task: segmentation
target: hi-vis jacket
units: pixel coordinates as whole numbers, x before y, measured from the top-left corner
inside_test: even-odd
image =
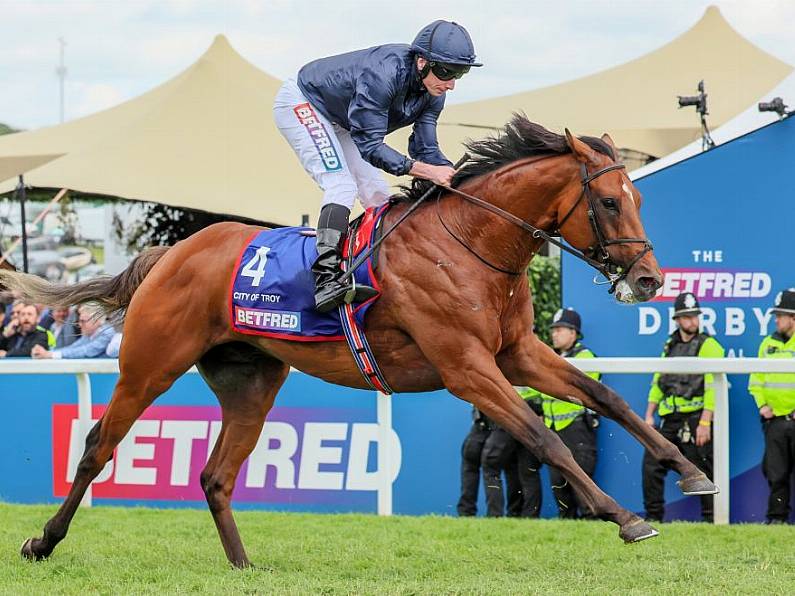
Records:
[[[779,416],[788,415],[795,410],[795,374],[781,373],[752,373],[749,379],[749,390],[756,402],[758,409],[766,405],[772,409],[774,415]],[[795,335],[787,339],[777,332],[763,339],[760,346],[758,358],[795,359]]]

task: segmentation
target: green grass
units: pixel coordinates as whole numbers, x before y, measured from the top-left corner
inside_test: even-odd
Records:
[[[612,594],[795,594],[795,528],[754,526],[715,527],[698,524],[664,524],[659,537],[636,545],[622,545],[614,525],[600,522],[579,522],[410,517],[381,518],[361,515],[315,515],[240,511],[237,516],[249,556],[260,568],[239,572],[228,567],[208,511],[99,508],[79,511],[69,535],[47,562],[24,562],[17,553],[23,538],[37,534],[55,507],[0,505],[0,592],[12,594],[95,593],[185,593],[189,592],[282,594],[286,593],[483,594],[523,593]]]

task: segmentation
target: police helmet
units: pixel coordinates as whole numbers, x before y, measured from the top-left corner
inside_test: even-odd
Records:
[[[775,314],[782,314],[795,315],[795,288],[789,288],[778,293],[776,297],[772,311]]]
[[[581,333],[581,316],[571,307],[564,309],[560,309],[556,312],[550,325],[550,329],[557,327],[566,327],[575,330],[579,336]]]
[[[695,295],[689,292],[680,293],[675,300],[673,319],[682,316],[694,316],[700,314],[701,312],[699,303]]]
[[[429,61],[472,67],[481,67],[482,63],[477,63],[473,43],[468,33],[464,27],[456,23],[442,20],[437,20],[421,29],[411,44],[411,49]]]

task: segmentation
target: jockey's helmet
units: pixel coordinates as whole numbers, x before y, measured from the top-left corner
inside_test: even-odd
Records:
[[[430,62],[459,66],[450,70],[459,71],[464,69],[459,67],[480,67],[481,63],[476,62],[474,46],[469,34],[464,27],[456,23],[442,20],[437,20],[422,28],[417,35],[411,45],[412,50]]]

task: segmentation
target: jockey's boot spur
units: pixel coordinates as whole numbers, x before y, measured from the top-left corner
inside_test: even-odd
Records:
[[[318,256],[312,266],[312,271],[315,276],[315,301],[316,309],[320,312],[328,312],[347,302],[361,302],[373,297],[378,293],[375,289],[369,286],[356,284],[351,280],[344,284],[337,281],[337,277],[341,274],[341,248],[348,226],[349,209],[342,205],[332,204],[327,204],[321,210],[317,231],[317,248]]]

